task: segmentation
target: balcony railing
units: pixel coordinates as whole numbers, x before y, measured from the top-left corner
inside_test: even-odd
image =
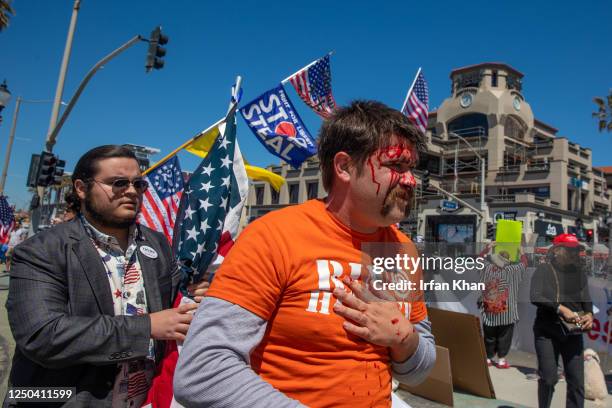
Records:
[[[468,137],[482,137],[486,136],[486,129],[480,125],[475,127],[463,128],[464,129],[449,130],[449,140],[457,139],[453,136],[453,132],[454,133],[465,138]]]
[[[508,165],[499,168],[499,174],[511,174],[520,173],[520,165]]]
[[[550,165],[547,163],[529,163],[531,164],[527,164],[526,169],[527,172],[549,172],[550,170]]]
[[[480,182],[476,179],[469,181],[459,179],[457,182],[457,193],[464,194],[480,194]],[[455,188],[455,184],[454,180],[452,181],[445,181],[440,184],[440,187],[445,190],[450,192],[454,192]]]
[[[488,199],[492,202],[500,202],[502,203],[515,202],[516,199],[514,195],[494,195],[492,196],[488,196]]]

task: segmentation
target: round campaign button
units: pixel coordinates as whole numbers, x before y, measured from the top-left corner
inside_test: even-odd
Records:
[[[154,259],[155,259],[158,257],[158,253],[152,248],[148,246],[142,246],[138,249],[140,249],[141,253],[147,257]]]

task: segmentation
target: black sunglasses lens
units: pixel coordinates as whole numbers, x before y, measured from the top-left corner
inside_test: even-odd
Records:
[[[148,183],[146,180],[142,179],[138,180],[135,180],[133,183],[135,189],[139,191],[143,191],[147,189],[148,187]]]
[[[127,188],[129,186],[130,182],[128,179],[117,179],[113,181],[112,185],[114,188],[123,189]]]

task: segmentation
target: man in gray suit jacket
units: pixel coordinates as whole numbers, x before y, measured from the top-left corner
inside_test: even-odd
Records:
[[[75,198],[80,204],[79,214],[73,220],[36,235],[15,248],[7,306],[11,328],[16,344],[9,387],[74,387],[77,391],[64,406],[101,407],[119,406],[140,407],[150,386],[157,362],[164,353],[164,340],[183,340],[192,318],[190,312],[198,305],[186,305],[171,309],[179,280],[178,271],[166,238],[161,234],[135,223],[147,185],[146,179],[142,178],[136,158],[130,150],[120,146],[108,145],[92,149],[79,160],[72,176]],[[206,284],[193,289],[196,295],[203,295]]]

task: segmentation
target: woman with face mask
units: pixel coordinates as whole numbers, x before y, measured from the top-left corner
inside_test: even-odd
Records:
[[[553,239],[553,245],[549,250],[547,262],[538,266],[531,283],[531,301],[538,308],[534,325],[534,334],[539,376],[538,389],[539,408],[550,408],[555,386],[558,380],[557,365],[560,354],[562,358],[567,384],[566,408],[584,407],[584,367],[582,358],[583,346],[582,333],[591,329],[593,321],[592,303],[588,289],[588,280],[581,261],[580,253],[583,248],[574,234],[561,234]]]

